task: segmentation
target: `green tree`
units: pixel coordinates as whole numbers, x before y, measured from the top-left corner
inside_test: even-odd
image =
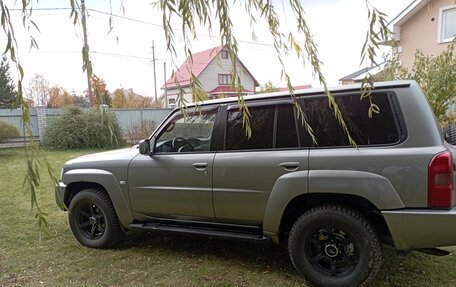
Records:
[[[6,57],[3,57],[0,66],[0,108],[12,108],[15,101],[17,97],[17,94],[15,90],[15,86],[10,74],[9,65],[8,61],[7,61]]]
[[[411,79],[417,81],[426,94],[435,114],[440,122],[443,123],[448,121],[447,111],[450,105],[456,103],[456,41],[447,46],[447,49],[438,56],[432,56],[424,55],[422,51],[416,50],[415,59],[412,67],[408,69],[397,64],[397,59],[393,59],[389,68],[391,71],[385,74],[386,79]]]
[[[271,80],[268,81],[264,83],[264,84],[260,86],[259,91],[257,92],[258,94],[265,93],[276,92],[280,89],[275,86],[274,85]]]

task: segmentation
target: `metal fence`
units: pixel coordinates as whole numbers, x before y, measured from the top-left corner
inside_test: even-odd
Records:
[[[123,131],[126,131],[134,126],[147,121],[153,122],[157,125],[170,113],[171,109],[111,109],[111,111],[115,113]]]
[[[22,110],[20,109],[15,109],[11,110],[7,109],[0,109],[0,120],[11,124],[17,128],[20,133],[20,136],[23,137],[24,135],[24,131],[22,123]],[[35,108],[31,108],[30,111],[30,119],[31,127],[32,131],[35,136],[38,136],[39,133],[38,128],[37,113]]]
[[[110,109],[116,116],[124,133],[136,125],[141,125],[144,121],[153,122],[157,125],[169,114],[172,109]],[[45,116],[44,122],[47,123],[54,118],[64,112],[64,109],[45,109],[45,113],[40,113],[36,110],[45,108],[30,108],[30,121],[33,135],[37,138],[42,138],[42,134],[44,130],[39,124],[44,121],[40,118],[41,114]],[[22,119],[22,109],[0,109],[0,121],[5,121],[15,126],[20,132],[20,138],[10,139],[9,142],[16,142],[23,141],[24,135],[24,129]]]

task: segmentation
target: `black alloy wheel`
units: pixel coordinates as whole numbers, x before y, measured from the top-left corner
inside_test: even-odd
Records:
[[[381,266],[381,243],[375,229],[365,217],[354,209],[342,205],[328,204],[315,207],[307,211],[298,218],[291,229],[288,242],[288,246],[290,258],[297,271],[314,285],[319,286],[331,287],[354,286],[366,286],[375,276]]]
[[[105,216],[103,212],[96,204],[90,203],[86,203],[77,209],[78,226],[82,234],[86,236],[87,238],[92,240],[101,238],[104,234],[106,229],[106,220]]]
[[[76,239],[83,245],[93,248],[110,248],[117,244],[123,236],[124,232],[120,224],[116,213],[112,203],[107,193],[103,190],[90,188],[78,192],[71,201],[69,207],[69,221],[71,229]]]
[[[305,253],[312,266],[329,277],[342,277],[347,275],[354,271],[359,261],[359,246],[355,239],[343,230],[329,226],[322,228],[318,228],[311,232],[309,237],[305,243]]]

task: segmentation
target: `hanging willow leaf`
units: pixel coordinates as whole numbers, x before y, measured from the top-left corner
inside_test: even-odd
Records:
[[[0,0],[1,18],[1,25],[7,40],[5,47],[4,54],[9,53],[10,60],[14,63],[18,74],[17,87],[17,98],[13,107],[19,107],[22,111],[22,118],[25,132],[24,136],[28,138],[29,142],[24,139],[24,153],[26,165],[26,174],[24,180],[24,190],[30,194],[31,206],[31,211],[35,213],[35,217],[38,221],[37,223],[40,227],[47,224],[46,218],[46,214],[42,211],[38,202],[36,193],[41,180],[39,172],[39,164],[43,159],[48,167],[48,173],[51,178],[55,178],[51,169],[41,149],[35,139],[32,131],[30,119],[30,110],[23,96],[23,81],[25,73],[20,61],[16,56],[16,52],[19,48],[16,39],[13,25],[11,21],[9,10],[2,0]],[[24,27],[29,31],[31,26],[35,27],[38,32],[38,27],[30,18],[32,10],[30,1],[23,0],[21,13]],[[37,43],[31,34],[32,48],[37,47]]]
[[[376,51],[378,50],[380,44],[389,40],[390,40],[392,34],[385,19],[386,15],[378,10],[371,4],[369,0],[366,0],[366,5],[368,12],[369,26],[367,31],[366,38],[361,51],[361,65],[365,62],[367,67],[378,67],[379,65],[377,61],[377,55]],[[374,87],[374,78],[368,71],[361,83],[361,100],[368,98],[370,105],[368,112],[369,119],[375,113],[379,113],[380,111],[378,106],[373,103],[372,90]]]
[[[190,43],[198,38],[196,29],[199,25],[208,27],[211,32],[212,21],[217,22],[222,46],[226,47],[232,66],[232,79],[231,86],[237,90],[238,102],[243,115],[243,124],[247,135],[251,137],[250,113],[244,100],[242,83],[238,66],[238,41],[233,32],[234,28],[229,6],[235,1],[221,0],[206,1],[202,0],[159,0],[153,4],[161,10],[163,29],[166,40],[166,46],[173,59],[177,55],[176,51],[175,30],[171,25],[176,17],[180,21],[183,43],[183,49],[187,57],[191,57],[191,47]],[[302,60],[304,64],[309,63],[314,77],[318,79],[329,100],[329,105],[352,145],[357,146],[350,134],[341,112],[333,96],[328,89],[325,77],[322,72],[322,62],[319,58],[317,46],[308,26],[303,8],[300,0],[288,0],[297,24],[299,37],[281,32],[282,28],[273,0],[246,0],[244,6],[251,23],[265,22],[273,39],[273,46],[282,69],[281,74],[286,81],[292,97],[295,103],[295,111],[316,145],[317,141],[304,113],[297,100],[290,77],[284,64],[283,57],[293,52]],[[46,224],[45,213],[39,208],[36,195],[36,191],[40,181],[37,162],[38,158],[44,158],[44,154],[38,155],[39,147],[34,139],[30,124],[30,111],[23,97],[22,84],[24,72],[16,55],[18,47],[8,7],[0,0],[1,16],[0,22],[7,41],[4,50],[4,54],[9,53],[10,58],[16,65],[19,77],[18,82],[18,98],[15,104],[23,110],[23,119],[27,136],[30,140],[30,144],[26,143],[25,154],[27,165],[27,174],[24,181],[31,196],[32,206],[35,210],[39,225]],[[390,33],[385,20],[385,15],[372,6],[370,2],[366,0],[369,23],[365,42],[362,48],[361,57],[362,62],[367,60],[376,65],[376,52],[380,43],[388,38]],[[367,77],[362,84],[362,98],[369,98],[371,105],[368,113],[373,114],[379,111],[378,107],[372,102],[371,91],[373,83],[371,77]],[[22,0],[22,17],[25,28],[35,27],[38,32],[38,26],[29,18],[33,10],[29,0]],[[83,69],[91,79],[93,72],[89,46],[85,44],[82,49]],[[75,26],[79,21],[81,4],[76,0],[69,0],[71,7],[70,18]],[[181,88],[177,100],[178,105],[185,113],[187,104]],[[87,24],[83,16],[81,22],[83,31],[87,31]],[[38,43],[31,37],[31,48],[38,48]],[[97,92],[97,103],[101,103],[101,97]],[[48,167],[48,172],[52,177],[52,169]],[[112,25],[112,19],[109,23],[111,31]],[[120,8],[124,10],[123,1]]]

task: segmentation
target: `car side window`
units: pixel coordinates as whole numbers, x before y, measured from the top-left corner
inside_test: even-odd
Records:
[[[299,146],[298,138],[295,119],[295,114],[292,105],[277,105],[253,107],[249,107],[249,111],[251,115],[250,120],[250,125],[252,133],[250,139],[247,135],[243,123],[243,113],[238,109],[234,109],[228,110],[225,143],[225,150],[252,150],[261,149],[284,148],[293,148]]]
[[[276,148],[290,148],[299,147],[297,128],[295,119],[294,106],[292,105],[279,105],[277,109],[277,116],[276,139]]]
[[[367,99],[361,100],[359,94],[343,95],[334,96],[352,137],[359,146],[373,145],[394,144],[400,142],[400,133],[395,119],[396,117],[390,103],[387,93],[372,93],[372,102],[379,107],[379,113],[373,113],[372,117],[369,117],[368,112],[370,103]],[[303,98],[300,101],[303,110],[313,131],[317,141],[316,147],[326,147],[349,146],[350,144],[346,135],[334,115],[334,111],[329,108],[328,100],[326,96]]]
[[[269,149],[273,147],[273,137],[275,109],[275,105],[271,106],[249,107],[249,111],[251,115],[250,120],[250,125],[252,133],[250,139],[246,133],[245,127],[243,124],[243,111],[238,109],[228,110],[226,136],[225,150],[239,150],[262,149]]]
[[[217,110],[213,109],[214,110],[200,111],[193,111],[188,113],[187,118],[180,112],[173,117],[166,125],[159,136],[157,137],[154,152],[158,153],[195,152],[205,152],[210,151],[212,136]]]

